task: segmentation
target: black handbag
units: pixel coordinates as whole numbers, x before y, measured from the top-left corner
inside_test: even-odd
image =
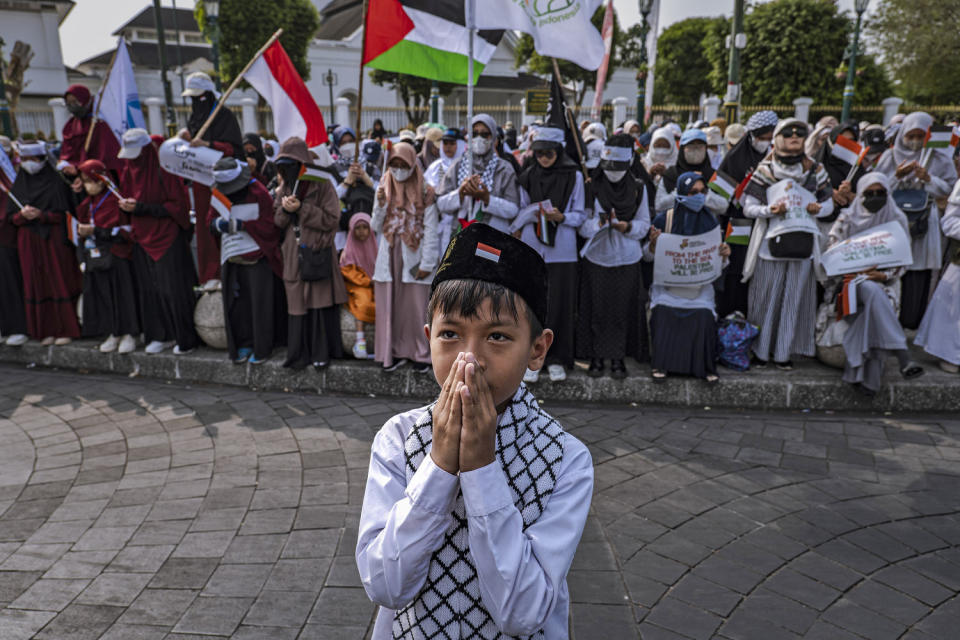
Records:
[[[85,271],[92,272],[106,271],[112,268],[114,257],[110,249],[110,244],[98,244],[94,247],[83,247],[83,258],[82,256]]]
[[[796,259],[807,259],[812,255],[813,251],[815,238],[813,234],[801,231],[793,231],[784,233],[768,240],[768,246],[771,256],[775,258]]]
[[[929,229],[929,215],[932,203],[927,192],[922,189],[899,189],[893,191],[893,198],[897,206],[903,211],[907,218],[911,237],[915,238],[924,237]]]
[[[305,282],[312,282],[325,280],[330,278],[332,274],[332,252],[329,247],[316,250],[310,248],[302,244],[298,216],[294,222],[294,230],[297,247],[300,279]]]

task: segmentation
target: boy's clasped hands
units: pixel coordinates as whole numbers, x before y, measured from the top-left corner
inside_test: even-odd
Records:
[[[453,363],[433,409],[433,436],[431,456],[436,465],[451,474],[475,470],[494,462],[496,449],[497,410],[488,384],[474,354],[461,352]]]

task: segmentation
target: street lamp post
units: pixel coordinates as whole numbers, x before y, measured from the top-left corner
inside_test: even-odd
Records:
[[[647,42],[649,29],[648,16],[651,12],[654,0],[639,0],[639,9],[642,17],[641,28],[641,38],[640,63],[637,74],[636,120],[644,125],[646,124],[645,104],[646,100],[646,79],[648,71],[647,67],[648,61]]]
[[[724,103],[724,116],[728,124],[738,121],[740,97],[740,50],[746,47],[746,35],[743,28],[744,6],[744,0],[734,0],[734,14],[732,30],[729,44],[730,48],[730,57],[728,73],[728,86]]]
[[[219,7],[219,0],[204,0],[205,16],[208,24],[209,32],[212,48],[211,52],[215,73],[214,79],[217,90],[221,90],[221,81],[219,51],[219,36],[220,36],[218,23]]]
[[[162,82],[164,90],[165,102],[167,114],[167,129],[169,137],[176,133],[177,123],[173,107],[172,93],[169,80],[166,58],[166,44],[160,4],[160,0],[153,0],[154,12],[157,30],[159,62],[160,62]]]
[[[849,119],[854,94],[854,90],[856,57],[858,50],[858,43],[861,26],[862,17],[868,6],[869,0],[855,0],[855,8],[857,15],[853,41],[849,53],[849,64],[846,85],[844,89],[841,121],[845,121]]]

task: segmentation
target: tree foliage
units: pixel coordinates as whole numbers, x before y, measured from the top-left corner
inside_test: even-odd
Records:
[[[319,17],[316,9],[310,0],[273,0],[266,2],[259,0],[221,0],[217,23],[220,32],[219,45],[221,81],[225,85],[231,82],[275,31],[280,28],[284,29],[280,41],[296,69],[304,80],[310,79],[310,65],[307,59],[307,49],[319,26]],[[196,20],[209,40],[211,36],[203,2],[197,2],[194,12]]]
[[[846,79],[844,54],[852,38],[854,18],[840,12],[834,0],[775,0],[752,6],[744,18],[744,28],[748,42],[740,57],[741,102],[745,104],[791,104],[794,97],[810,96],[818,104],[840,104]],[[871,55],[862,51],[865,43],[861,38],[861,49],[857,57],[856,104],[875,104],[892,93],[891,84],[883,69]],[[719,22],[710,28],[705,40],[705,54],[711,63],[710,84],[719,95],[723,95],[727,78],[729,51],[725,45],[725,38],[730,32],[731,21],[726,19],[723,29]]]
[[[876,8],[867,26],[867,40],[880,50],[897,83],[898,94],[909,100],[927,104],[954,103],[960,95],[960,74],[957,70],[957,62],[960,58],[960,0],[883,0]]]
[[[542,56],[535,51],[533,39],[529,34],[522,34],[514,53],[516,67],[526,67],[530,72],[538,75],[549,76],[553,74],[553,65],[550,57]],[[584,69],[572,62],[561,59],[557,59],[558,66],[563,83],[567,85],[572,82],[576,85],[575,98],[575,104],[579,108],[582,103],[587,91],[595,86],[597,72]],[[618,48],[625,37],[624,33],[620,29],[618,17],[614,10],[614,33],[611,54],[611,63],[607,68],[607,81],[617,65],[617,56]],[[597,9],[591,19],[598,32],[602,29],[605,7],[605,3]]]
[[[655,66],[654,104],[698,104],[701,94],[716,93],[715,84],[711,82],[710,73],[712,69],[711,61],[707,56],[705,42],[711,34],[726,29],[728,22],[723,18],[696,17],[683,20],[675,23],[666,28],[657,40],[657,58]]]
[[[432,80],[416,76],[373,69],[369,74],[372,82],[379,86],[384,86],[398,93],[403,101],[409,122],[414,123],[421,121],[423,117],[418,117],[414,110],[423,108],[429,104],[432,85]],[[440,95],[447,96],[459,85],[441,82],[438,83]]]

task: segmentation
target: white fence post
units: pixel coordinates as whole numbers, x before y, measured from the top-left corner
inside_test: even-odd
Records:
[[[147,97],[144,101],[147,106],[148,112],[148,124],[150,133],[156,135],[165,135],[163,109],[165,103],[164,99],[157,97]]]
[[[883,119],[882,123],[884,127],[888,125],[890,121],[899,111],[900,106],[905,102],[901,99],[896,97],[890,97],[882,100],[883,110]]]
[[[722,100],[716,96],[709,96],[703,101],[702,118],[708,122],[715,120],[719,114],[720,105],[722,104]]]
[[[443,125],[444,123],[444,118],[445,100],[442,96],[438,96],[438,120],[439,120],[438,124]]]
[[[70,115],[66,107],[63,97],[56,97],[48,100],[48,104],[51,108],[53,113],[54,132],[59,140],[61,138],[63,129],[70,117]]]
[[[351,128],[356,124],[350,122],[350,100],[343,97],[335,99],[335,123],[341,126],[350,126]]]
[[[793,103],[795,107],[795,112],[794,116],[795,118],[804,122],[809,122],[809,118],[810,108],[814,101],[811,97],[800,97],[793,100]]]
[[[626,97],[617,96],[611,101],[613,105],[613,116],[612,129],[615,129],[626,120],[627,105],[629,101]]]
[[[257,99],[250,97],[245,97],[240,100],[242,108],[242,125],[244,133],[252,132],[256,133],[260,130],[257,125],[256,110]]]

